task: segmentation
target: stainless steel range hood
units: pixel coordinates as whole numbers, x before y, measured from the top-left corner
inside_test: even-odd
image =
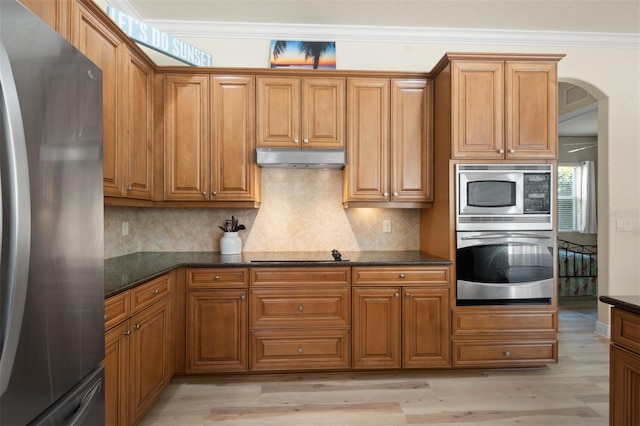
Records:
[[[273,148],[256,148],[257,166],[268,168],[290,168],[313,169],[340,169],[344,168],[346,159],[345,149],[303,149]]]

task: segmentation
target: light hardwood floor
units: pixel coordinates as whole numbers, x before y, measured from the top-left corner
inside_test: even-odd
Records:
[[[594,334],[596,315],[596,298],[582,298],[560,302],[559,329],[559,363],[536,369],[515,369],[334,373],[234,376],[211,378],[175,378],[143,421],[142,425],[446,425],[570,425],[583,426],[608,424],[609,355],[608,340]]]

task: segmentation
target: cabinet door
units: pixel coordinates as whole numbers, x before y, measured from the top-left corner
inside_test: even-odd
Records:
[[[557,63],[521,62],[506,62],[506,126],[507,136],[506,140],[507,158],[557,158]]]
[[[424,202],[433,201],[432,167],[433,161],[432,121],[433,81],[423,80],[391,80],[391,157],[390,188],[392,201],[407,201]]]
[[[303,78],[302,83],[302,133],[303,137],[302,148],[328,148],[339,149],[344,147],[345,130],[344,126],[345,106],[345,78]]]
[[[230,201],[256,200],[256,168],[254,160],[255,134],[254,116],[255,112],[254,93],[254,77],[219,76],[211,78],[211,133],[211,200]]]
[[[210,166],[209,105],[209,75],[200,75],[168,74],[165,78],[165,176],[164,200],[182,200],[201,201],[209,199]]]
[[[353,360],[352,365],[354,369],[401,368],[401,307],[400,288],[390,288],[353,288],[352,332],[353,336]]]
[[[105,334],[105,357],[102,363],[105,368],[105,425],[124,425],[128,424],[128,404],[130,380],[129,379],[129,351],[130,322],[127,320],[114,328]]]
[[[189,291],[187,297],[187,314],[188,318],[187,327],[187,373],[222,372],[242,372],[248,370],[247,325],[248,306],[246,289],[218,289],[210,290]]]
[[[257,77],[257,147],[283,147],[292,148],[300,145],[300,77]]]
[[[451,65],[451,91],[452,101],[451,105],[452,157],[457,158],[492,159],[504,159],[504,61],[453,61]]]
[[[388,79],[376,78],[352,78],[347,80],[347,164],[344,174],[345,178],[344,201],[388,201],[389,169],[389,125],[390,95],[389,91],[390,83]]]
[[[153,168],[152,119],[153,110],[152,103],[153,72],[149,65],[127,50],[127,54],[124,66],[124,72],[123,83],[124,87],[121,107],[124,114],[120,114],[123,119],[122,134],[123,144],[126,154],[124,161],[125,174],[124,183],[126,196],[131,198],[144,199],[151,199],[152,190]]]
[[[421,368],[450,366],[449,336],[450,332],[449,321],[449,294],[447,289],[403,288],[403,367],[412,367]]]
[[[610,352],[610,425],[636,425],[640,424],[640,404],[637,403],[640,399],[640,354],[635,354],[629,351],[622,349],[615,345],[611,345]]]
[[[69,35],[68,24],[69,19],[68,10],[70,0],[51,0],[47,1],[39,0],[19,0],[20,2],[38,16],[61,35],[68,39]]]
[[[124,196],[123,167],[123,150],[122,141],[119,137],[118,102],[122,95],[118,89],[122,86],[119,82],[125,46],[118,37],[114,34],[97,18],[80,3],[76,1],[73,5],[73,22],[71,39],[73,44],[102,70],[103,102],[103,173],[104,195],[109,196]]]
[[[131,382],[129,406],[131,411],[130,416],[130,423],[134,424],[138,422],[151,407],[164,388],[169,384],[171,370],[170,361],[170,310],[169,299],[165,298],[131,318],[132,330],[130,338],[130,378]]]

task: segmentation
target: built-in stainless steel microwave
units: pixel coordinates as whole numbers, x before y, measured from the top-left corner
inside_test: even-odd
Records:
[[[553,230],[553,166],[549,164],[457,164],[456,169],[456,228],[460,231],[503,230]]]

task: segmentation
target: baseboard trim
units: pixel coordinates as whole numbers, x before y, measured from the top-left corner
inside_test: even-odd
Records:
[[[608,339],[610,339],[610,325],[600,322],[601,321],[596,321],[595,334],[599,335]]]

